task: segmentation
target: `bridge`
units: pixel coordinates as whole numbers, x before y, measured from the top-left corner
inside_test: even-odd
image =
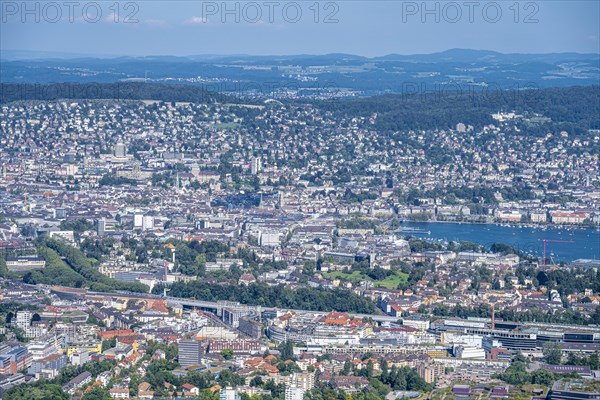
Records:
[[[83,289],[76,289],[58,286],[52,286],[52,291],[66,294],[83,296],[87,298],[100,297],[109,297],[122,299],[151,300],[165,300],[170,303],[180,305],[187,308],[195,308],[212,311],[221,317],[223,308],[242,309],[261,314],[265,312],[269,313],[278,314],[284,313],[290,311],[302,315],[312,314],[313,315],[325,315],[330,311],[319,311],[295,309],[286,309],[243,304],[224,300],[218,301],[208,301],[168,296],[167,297],[149,294],[128,292],[96,292]],[[386,322],[397,322],[400,318],[386,315],[366,314],[348,312],[348,314],[360,319],[365,318],[369,318],[379,323]]]
[[[204,309],[212,309],[216,310],[217,315],[221,315],[222,309],[226,307],[231,308],[243,308],[247,310],[251,310],[257,313],[269,312],[274,314],[279,313],[279,314],[291,311],[300,314],[325,315],[330,311],[319,311],[295,309],[287,309],[240,304],[241,303],[226,301],[220,301],[214,302],[180,298],[176,297],[166,297],[165,300],[172,302],[177,303],[185,307],[194,307]],[[377,322],[396,322],[399,318],[386,315],[364,314],[348,312],[348,314],[360,319],[365,318],[370,318]]]

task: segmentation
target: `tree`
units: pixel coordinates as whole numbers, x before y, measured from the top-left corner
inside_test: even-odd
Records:
[[[531,377],[527,370],[526,364],[521,361],[514,361],[504,372],[499,374],[496,374],[492,377],[500,379],[510,384],[515,385],[521,385],[526,384],[531,382]]]
[[[31,384],[21,384],[4,391],[2,398],[5,400],[42,400],[47,399],[66,400],[70,398],[70,397],[67,393],[63,391],[61,386],[57,384],[52,384],[45,380],[41,380]]]
[[[560,364],[562,357],[562,350],[559,343],[553,342],[546,342],[543,346],[542,351],[544,356],[544,360],[549,364]]]
[[[528,360],[527,359],[520,350],[514,355],[514,356],[511,361],[514,362],[521,361],[519,362],[527,363]]]
[[[381,371],[380,378],[382,382],[387,382],[389,376],[389,372],[387,362],[387,360],[382,360],[380,363],[381,367]]]
[[[384,377],[380,376],[380,380],[384,383],[389,385],[394,390],[406,390],[427,391],[431,389],[432,385],[426,383],[424,379],[420,377],[416,370],[408,367],[403,367],[399,368],[394,365]]]
[[[93,389],[83,395],[82,400],[111,400],[111,396],[107,390],[101,387],[97,386],[96,385]]]
[[[293,349],[294,349],[293,342],[289,340],[288,341],[281,343],[279,347],[280,355],[280,356],[284,361],[289,360],[293,360],[295,359]]]
[[[531,375],[531,381],[533,384],[537,384],[547,386],[551,385],[553,383],[555,379],[555,375],[551,372],[545,369],[541,368],[534,371]]]
[[[3,256],[0,256],[0,277],[8,277],[9,273],[6,263],[6,262]]]
[[[344,364],[344,366],[342,370],[340,371],[340,375],[348,375],[351,371],[353,366],[352,363],[349,359],[347,359]]]
[[[142,381],[140,375],[137,373],[131,373],[131,370],[126,373],[130,374],[130,378],[131,378],[128,385],[130,398],[131,397],[137,397],[138,393],[138,387]],[[121,371],[125,371],[127,370],[123,370]]]
[[[116,338],[111,338],[113,339],[104,340],[102,343],[102,352],[103,352],[108,349],[115,347],[116,347]]]
[[[363,361],[373,357],[373,353],[369,352],[365,352],[365,354],[364,352],[361,358]]]
[[[374,367],[372,360],[370,360],[367,362],[366,373],[367,379],[371,379],[373,377]]]
[[[226,360],[232,360],[234,357],[234,353],[232,349],[228,348],[224,349],[220,352],[220,353],[222,357]]]
[[[222,386],[235,386],[244,384],[245,380],[237,374],[232,372],[228,369],[225,369],[220,372],[217,382]]]
[[[264,382],[261,376],[254,376],[250,382],[250,386],[257,387],[262,386]]]

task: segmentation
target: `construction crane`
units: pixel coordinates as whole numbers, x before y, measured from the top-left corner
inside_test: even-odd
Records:
[[[54,313],[54,320],[55,318],[54,330],[55,336],[57,332],[58,318],[58,307],[56,306],[53,307]]]
[[[51,191],[47,191],[43,192],[43,194],[46,198],[48,204],[50,204],[50,196],[54,195],[55,194]]]
[[[548,242],[557,243],[574,243],[574,241],[570,240],[560,240],[544,239],[540,239],[543,243],[543,265],[546,266],[547,258],[547,244]]]
[[[384,235],[386,235],[388,230],[389,229],[390,229],[395,220],[396,221],[397,221],[396,218],[390,218],[390,219],[385,221],[379,225],[379,229],[380,227],[383,231]]]

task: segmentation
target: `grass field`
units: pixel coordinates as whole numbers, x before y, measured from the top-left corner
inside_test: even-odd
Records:
[[[408,275],[401,272],[397,272],[393,275],[391,275],[382,280],[375,281],[367,275],[357,271],[352,271],[350,274],[343,271],[333,271],[331,272],[323,273],[323,277],[330,279],[339,279],[343,281],[347,281],[357,285],[361,281],[369,281],[375,286],[390,289],[396,289],[400,283],[406,282]]]
[[[217,123],[213,126],[218,129],[234,129],[239,127],[240,125],[239,123],[235,122],[228,122],[226,123]]]
[[[395,275],[391,275],[384,279],[385,280],[374,282],[375,286],[390,289],[396,289],[398,286],[400,284],[407,281],[408,276],[409,275],[398,271]]]

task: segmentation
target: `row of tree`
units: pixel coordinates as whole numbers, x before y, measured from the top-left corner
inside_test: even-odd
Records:
[[[208,91],[194,85],[148,83],[144,82],[119,82],[115,83],[55,83],[42,85],[36,84],[22,84],[4,83],[0,84],[0,103],[29,100],[42,100],[47,101],[65,99],[73,99],[104,100],[108,99],[121,100],[161,100],[165,102],[189,102],[209,104],[217,102],[233,103],[237,101],[235,98]]]
[[[176,282],[169,287],[171,296],[210,301],[225,300],[260,306],[319,311],[330,311],[334,310],[344,312],[367,313],[375,313],[375,304],[368,299],[346,290],[305,287],[292,289],[283,285],[271,286],[264,283],[254,283],[247,285],[234,285],[228,284],[216,285],[197,280],[188,283]],[[159,284],[153,289],[153,293],[162,293],[163,289]]]
[[[87,258],[83,252],[60,239],[41,238],[36,242],[39,255],[45,259],[46,265],[44,269],[28,272],[23,277],[23,282],[31,284],[54,284],[73,287],[88,287],[93,290],[102,291],[124,290],[136,292],[147,293],[149,288],[145,284],[123,282],[107,277],[98,271],[98,260]]]

